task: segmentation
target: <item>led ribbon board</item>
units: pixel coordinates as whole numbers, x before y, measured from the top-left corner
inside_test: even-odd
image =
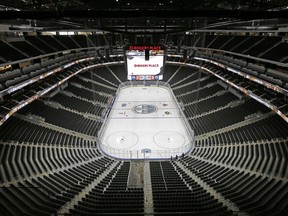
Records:
[[[127,69],[128,80],[163,80],[163,75],[165,63],[166,48],[161,45],[129,45],[124,48],[126,69]]]

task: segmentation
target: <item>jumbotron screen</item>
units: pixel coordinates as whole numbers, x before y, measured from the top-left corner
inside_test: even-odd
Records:
[[[125,58],[128,77],[128,80],[163,80],[163,74],[165,62],[165,48],[159,45],[144,46],[140,45],[130,45],[124,50],[126,58]]]

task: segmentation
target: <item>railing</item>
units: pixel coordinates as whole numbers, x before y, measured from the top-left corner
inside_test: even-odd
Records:
[[[288,122],[288,117],[284,112],[280,111],[278,107],[265,99],[253,93],[252,91],[237,85],[226,78],[222,76],[203,66],[200,66],[196,64],[180,62],[176,62],[166,61],[167,64],[174,65],[180,65],[178,66],[186,65],[184,66],[189,67],[198,68],[204,70],[209,73],[218,78],[229,85],[237,89],[252,98],[256,100],[270,109],[275,112],[282,118],[287,122]],[[287,90],[280,87],[276,85],[271,84],[265,81],[259,79],[256,79],[252,76],[236,70],[214,61],[197,57],[193,57],[195,59],[212,63],[223,68],[225,68],[229,71],[244,76],[242,77],[247,77],[247,79],[256,81],[257,80],[257,83],[274,90],[275,91],[280,92],[284,92],[286,96],[288,94]]]
[[[122,61],[118,61],[120,62],[114,62],[100,63],[87,66],[80,69],[66,77],[61,80],[55,84],[47,88],[40,91],[39,91],[29,98],[21,102],[10,110],[1,118],[0,119],[0,126],[11,116],[19,110],[21,109],[35,100],[50,92],[54,89],[61,85],[74,76],[82,72],[90,69],[109,65],[121,64],[125,63]],[[26,86],[33,82],[37,82],[34,80],[28,80],[16,86],[12,86],[2,91],[8,91],[13,92],[18,90],[25,86]],[[89,57],[91,58],[80,59],[60,67],[67,68],[73,65],[86,60],[98,58],[96,57]],[[47,72],[47,76],[49,76],[54,73],[56,73],[57,72],[49,71],[51,72]],[[40,74],[39,77],[35,78],[36,79],[42,79]]]
[[[267,59],[265,59],[254,56],[247,55],[239,53],[232,52],[225,50],[216,49],[200,47],[187,47],[187,49],[195,49],[193,50],[215,53],[221,53],[225,55],[226,54],[230,55],[234,57],[248,59],[250,59],[250,61],[257,61],[263,64],[267,64],[267,63],[272,65],[276,65],[278,66],[287,68],[287,64],[285,63],[275,61]]]
[[[169,159],[177,157],[187,153],[191,151],[193,145],[190,143],[184,146],[178,148],[167,150],[154,150],[150,151],[149,149],[142,151],[144,150],[138,150],[120,149],[116,149],[108,146],[104,144],[98,140],[98,145],[100,150],[105,154],[111,157],[119,159],[126,159],[130,160],[135,159],[142,159],[140,160],[147,159]]]
[[[43,58],[50,58],[54,56],[61,55],[73,54],[73,52],[76,52],[81,53],[81,51],[92,51],[97,50],[102,48],[100,47],[86,47],[84,48],[69,49],[67,50],[58,51],[51,53],[45,54],[37,56],[29,57],[30,58],[20,59],[15,61],[11,61],[4,63],[0,64],[0,66],[12,65],[21,63],[35,60]],[[83,54],[85,54],[84,52]]]

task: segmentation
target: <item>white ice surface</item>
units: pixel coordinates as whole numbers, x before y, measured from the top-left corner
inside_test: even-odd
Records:
[[[107,154],[117,158],[131,159],[156,158],[169,158],[172,156],[180,155],[188,150],[189,147],[192,140],[182,120],[178,107],[169,90],[163,87],[146,87],[126,87],[121,89],[117,97],[111,110],[101,135],[100,134],[101,149]],[[155,112],[147,114],[142,114],[141,105],[151,105],[156,107]],[[140,113],[133,111],[134,107],[140,105]]]

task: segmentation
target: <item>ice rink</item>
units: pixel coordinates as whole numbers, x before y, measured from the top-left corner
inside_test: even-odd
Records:
[[[107,154],[117,158],[132,159],[136,159],[153,158],[153,159],[174,157],[190,150],[191,146],[192,138],[187,129],[171,92],[165,87],[148,87],[125,87],[120,90],[116,98],[107,120],[99,137],[101,150]]]

